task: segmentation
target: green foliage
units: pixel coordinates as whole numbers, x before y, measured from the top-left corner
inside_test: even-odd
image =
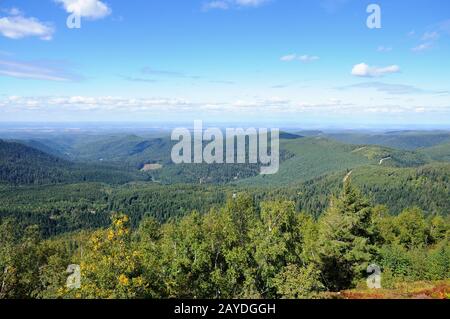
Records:
[[[325,288],[321,282],[320,271],[312,264],[310,264],[306,267],[300,267],[297,265],[290,264],[284,268],[276,277],[274,281],[275,286],[280,297],[286,299],[310,299],[316,297],[320,291],[321,291]]]
[[[130,230],[128,227],[129,218],[124,215],[114,215],[112,219],[112,226],[106,231],[97,231],[91,237],[87,246],[83,248],[83,255],[81,259],[81,264],[82,284],[80,290],[75,292],[75,297],[86,298],[101,298],[105,299],[116,298],[137,298],[150,297],[154,296],[149,284],[143,276],[142,255],[138,250],[134,249],[131,239]],[[73,297],[69,290],[69,296]]]
[[[419,248],[408,249],[397,244],[383,246],[380,250],[379,263],[383,271],[383,278],[386,273],[386,280],[391,283],[405,281],[438,280],[448,279],[450,272],[450,251],[448,241],[444,240],[438,246],[430,248],[423,247]]]
[[[165,275],[165,281],[166,293],[168,297],[188,297],[203,298],[212,297],[231,298],[254,293],[255,288],[252,282],[252,269],[251,248],[248,241],[248,233],[254,222],[255,214],[252,198],[244,195],[240,195],[229,200],[225,207],[219,210],[213,210],[202,217],[197,212],[182,219],[179,223],[172,222],[163,226],[163,235],[161,239],[160,257],[161,267]]]
[[[360,193],[351,186],[349,182],[346,182],[342,193],[339,198],[332,200],[332,204],[328,210],[320,220],[319,238],[321,245],[319,252],[320,252],[321,265],[324,276],[324,283],[327,288],[333,291],[337,291],[350,288],[354,282],[360,278],[372,259],[375,251],[374,240],[375,233],[374,228],[372,208],[366,199],[363,198]]]
[[[400,281],[427,280],[440,280],[448,278],[450,254],[448,242],[448,219],[437,216],[425,219],[421,211],[416,208],[406,210],[398,216],[389,216],[386,207],[374,206],[347,182],[340,196],[333,199],[325,214],[317,222],[309,215],[296,213],[294,202],[282,200],[259,202],[249,194],[235,193],[221,206],[204,213],[194,212],[185,216],[162,223],[150,216],[145,216],[136,228],[131,228],[131,221],[125,214],[113,214],[109,228],[75,233],[42,240],[36,227],[17,228],[14,221],[6,219],[0,223],[0,298],[321,298],[321,291],[346,289],[366,278],[365,268],[374,261],[382,267],[385,287],[393,286]],[[81,268],[81,288],[73,290],[65,288],[68,264],[79,264]]]
[[[448,220],[446,221],[444,217],[443,217],[439,215],[432,217],[430,221],[429,222],[429,241],[435,243],[439,242],[445,238],[449,238],[450,232],[449,224]],[[445,218],[449,219],[450,215]]]
[[[428,237],[427,231],[428,231],[426,223],[424,217],[423,212],[417,208],[409,209],[404,211],[396,218],[395,223],[396,223],[395,232],[397,235],[397,239],[400,244],[404,246],[409,248],[420,247],[426,244]]]
[[[62,274],[66,267],[65,263],[69,257],[69,253],[67,247],[57,240],[49,242],[41,240],[37,226],[29,226],[23,232],[14,227],[14,220],[5,220],[0,226],[0,299],[7,298],[18,299],[48,297],[56,297],[55,288],[61,287]]]
[[[266,297],[274,297],[276,293],[276,286],[274,282],[276,275],[281,269],[289,264],[300,264],[302,236],[300,230],[298,216],[295,211],[294,203],[290,202],[268,202],[262,204],[261,211],[261,218],[257,222],[251,234],[252,240],[254,247],[254,256],[257,268],[257,277]]]

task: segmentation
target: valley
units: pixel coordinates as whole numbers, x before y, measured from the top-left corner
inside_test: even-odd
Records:
[[[0,209],[0,216],[12,216],[23,213],[23,224],[37,223],[44,226],[47,235],[90,227],[106,226],[110,212],[119,210],[129,215],[134,225],[138,225],[143,216],[151,216],[162,222],[188,214],[192,210],[206,212],[223,204],[232,193],[245,191],[255,195],[256,199],[286,198],[295,202],[298,211],[303,211],[317,218],[328,205],[330,196],[338,194],[344,178],[351,171],[349,179],[377,204],[388,206],[391,214],[399,214],[403,209],[413,206],[421,207],[428,215],[442,214],[447,215],[450,210],[450,161],[446,161],[450,155],[444,133],[423,132],[422,143],[428,145],[443,142],[432,146],[417,148],[416,142],[408,144],[410,133],[389,133],[389,144],[401,144],[408,147],[398,149],[380,145],[342,143],[320,131],[305,135],[284,132],[280,133],[280,171],[273,175],[260,175],[258,164],[172,164],[170,157],[171,148],[174,144],[164,132],[154,133],[151,138],[133,134],[61,135],[53,139],[44,135],[22,140],[14,139],[0,141],[0,183],[4,185],[0,192],[3,205]],[[364,137],[360,133],[354,139],[363,140],[373,139],[372,135]],[[380,138],[381,144],[386,144],[384,138]]]
[[[448,292],[448,244],[450,201],[450,151],[442,132],[434,134],[424,131],[421,144],[410,143],[403,132],[389,134],[389,139],[380,138],[380,144],[359,144],[374,137],[357,135],[357,144],[344,142],[322,132],[280,132],[280,169],[276,175],[260,175],[259,164],[173,164],[169,154],[174,143],[164,131],[149,136],[126,133],[117,134],[33,135],[0,140],[0,265],[5,255],[21,277],[25,273],[41,284],[21,283],[14,274],[4,279],[8,284],[7,296],[49,298],[133,298],[137,296],[148,298],[212,298],[348,298],[405,297],[419,295],[441,298]],[[374,259],[383,269],[383,290],[378,294],[362,289],[364,274],[340,259],[343,253],[353,265],[363,265]],[[65,279],[63,274],[68,262],[82,265],[85,283],[79,292],[62,289]],[[418,292],[410,295],[401,288],[404,281]],[[335,269],[347,269],[347,277],[334,276]],[[342,236],[350,236],[344,247],[334,250],[342,244]],[[121,274],[116,279],[110,272]],[[359,240],[367,243],[360,247]]]

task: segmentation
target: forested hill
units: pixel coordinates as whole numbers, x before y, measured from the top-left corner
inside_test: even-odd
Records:
[[[69,173],[68,170],[72,167],[71,163],[38,150],[15,142],[7,142],[0,140],[0,181],[18,184],[26,184],[60,182],[64,181]]]
[[[258,185],[285,186],[308,181],[318,177],[353,169],[368,165],[386,166],[400,168],[423,166],[435,162],[448,161],[450,154],[449,143],[438,144],[432,147],[417,149],[413,151],[368,144],[346,144],[323,135],[310,136],[282,133],[280,137],[280,171],[272,176],[259,176],[259,165],[250,164],[202,165],[173,165],[170,155],[173,143],[167,135],[153,138],[125,134],[98,136],[87,135],[85,139],[79,137],[75,139],[63,136],[55,140],[46,138],[20,141],[23,145],[13,142],[2,142],[4,149],[0,155],[0,181],[16,184],[49,184],[70,182],[91,181],[110,183],[122,183],[132,181],[148,180],[164,184],[188,183],[193,184],[217,184],[238,183],[248,185]],[[433,134],[425,132],[421,144],[433,144],[444,139],[445,133]],[[394,140],[406,142],[412,133],[400,134],[385,134]],[[357,139],[361,137],[356,134],[353,138]]]
[[[112,166],[97,166],[85,164],[77,164],[61,158],[51,155],[39,150],[19,143],[0,140],[0,183],[15,184],[15,185],[44,184],[66,183],[84,181],[100,181],[110,183],[123,183],[135,180],[144,180],[146,177],[138,172]]]
[[[423,154],[429,158],[436,161],[445,162],[450,162],[450,140],[449,142],[436,145],[432,147],[420,149],[419,152]]]
[[[68,138],[26,141],[22,144],[12,141],[0,141],[0,200],[3,204],[0,210],[0,219],[10,216],[20,216],[24,225],[39,224],[46,236],[91,227],[105,226],[110,212],[119,211],[128,214],[134,226],[145,216],[151,216],[162,222],[183,216],[193,210],[205,213],[211,208],[224,203],[226,195],[244,191],[254,196],[256,201],[285,198],[294,202],[297,210],[317,217],[328,207],[330,198],[341,188],[343,179],[349,172],[353,182],[376,204],[386,205],[392,215],[396,215],[408,207],[420,207],[428,217],[436,214],[447,215],[450,211],[450,163],[444,161],[450,156],[450,149],[446,143],[413,151],[395,149],[382,146],[345,144],[323,136],[282,135],[280,146],[280,170],[278,174],[262,177],[257,166],[233,164],[227,165],[175,165],[169,162],[171,143],[167,137],[150,138],[129,135],[107,136],[87,136],[84,143],[79,139],[74,142]],[[69,160],[54,155],[53,149],[63,154],[68,154]],[[140,166],[149,162],[147,171]]]

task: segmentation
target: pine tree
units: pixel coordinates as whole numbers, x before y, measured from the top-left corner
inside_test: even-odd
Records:
[[[374,224],[372,220],[372,208],[368,200],[363,197],[360,192],[351,186],[350,181],[346,180],[343,190],[339,198],[333,199],[328,209],[319,222],[319,247],[320,265],[325,286],[330,290],[337,291],[350,288],[356,280],[360,279],[373,257],[374,252],[374,237],[375,233]]]

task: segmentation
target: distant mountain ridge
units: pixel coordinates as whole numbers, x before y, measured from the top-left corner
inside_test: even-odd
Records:
[[[346,143],[355,144],[365,144],[385,146],[395,148],[407,150],[415,150],[421,148],[431,147],[443,143],[450,142],[450,132],[443,132],[439,131],[433,132],[403,131],[393,131],[385,133],[377,134],[349,133],[337,133],[325,134],[330,138]]]
[[[2,142],[2,153],[0,157],[2,177],[0,181],[18,184],[26,184],[59,183],[77,181],[123,182],[148,180],[164,184],[185,183],[201,184],[205,183],[224,184],[288,185],[306,181],[322,176],[369,165],[403,168],[410,167],[418,167],[435,162],[450,162],[450,142],[446,142],[450,133],[440,132],[423,132],[421,140],[414,144],[407,142],[420,132],[392,132],[383,135],[378,144],[360,144],[337,141],[336,136],[354,142],[362,140],[376,143],[375,135],[364,135],[357,133],[326,134],[320,131],[310,131],[311,136],[284,132],[280,132],[280,172],[274,175],[259,176],[259,166],[255,164],[202,164],[194,165],[190,164],[174,165],[171,160],[171,149],[174,144],[168,135],[157,137],[145,137],[132,134],[92,135],[66,138],[62,136],[54,139],[37,139],[21,141]],[[401,144],[406,142],[411,150],[378,145],[383,143],[388,144],[394,141]],[[418,144],[434,146],[416,148]],[[142,169],[150,165],[159,169]]]

